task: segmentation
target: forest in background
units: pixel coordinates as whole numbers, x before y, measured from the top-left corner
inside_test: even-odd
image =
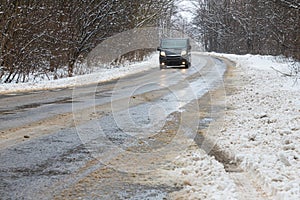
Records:
[[[176,6],[180,0],[129,0],[123,1],[117,0],[1,0],[0,3],[0,83],[21,82],[27,82],[30,77],[48,76],[50,74],[56,74],[48,79],[61,77],[61,71],[65,72],[64,76],[71,76],[75,74],[76,65],[81,63],[90,51],[107,38],[114,35],[134,28],[149,27],[159,27],[165,29],[174,29],[189,34],[194,40],[203,45],[206,51],[212,51],[224,53],[282,55],[299,61],[300,57],[300,4],[299,0],[191,0],[196,8],[193,21],[189,23],[175,16],[179,8]]]
[[[67,76],[73,76],[75,65],[81,62],[92,49],[107,38],[115,34],[135,28],[147,26],[160,26],[160,24],[169,25],[172,13],[174,9],[174,0],[162,0],[158,1],[154,0],[125,0],[62,0],[0,0],[0,82],[4,83],[15,82],[26,82],[30,76],[46,75],[63,69],[67,72]]]
[[[281,55],[293,58],[299,61],[300,59],[300,0],[195,0],[196,15],[193,21],[193,27],[189,32],[196,38],[197,38],[207,51],[212,51],[224,53],[243,54]]]

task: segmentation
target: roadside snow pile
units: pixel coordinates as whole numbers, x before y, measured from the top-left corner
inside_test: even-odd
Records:
[[[158,68],[158,56],[156,52],[150,56],[145,61],[137,63],[132,64],[128,64],[125,66],[121,66],[113,68],[108,69],[100,68],[98,69],[95,67],[96,72],[89,74],[55,80],[50,80],[52,81],[47,80],[38,82],[18,83],[14,83],[0,84],[0,94],[19,92],[23,92],[37,90],[48,90],[60,88],[64,88],[77,86],[84,85],[93,84],[97,83],[111,80],[128,75],[133,74],[154,68]]]
[[[227,107],[230,109],[225,112],[225,121],[223,130],[219,136],[218,144],[223,150],[227,151],[235,156],[236,160],[240,162],[243,169],[253,175],[261,184],[269,195],[277,199],[300,199],[300,93],[300,82],[296,82],[295,78],[287,77],[271,68],[274,68],[282,72],[289,72],[289,63],[279,63],[274,57],[268,56],[256,56],[250,55],[242,56],[217,54],[217,55],[226,57],[238,63],[237,68],[238,72],[237,81],[242,84],[236,93],[227,97]]]
[[[193,147],[193,145],[179,156],[162,171],[162,180],[157,179],[162,183],[168,179],[169,181],[168,183],[172,182],[178,187],[182,187],[182,189],[169,194],[171,199],[193,200],[212,199],[218,200],[219,199],[224,199],[229,200],[238,199],[236,191],[236,187],[233,181],[225,171],[224,166],[215,160],[213,157],[209,156],[195,144]]]

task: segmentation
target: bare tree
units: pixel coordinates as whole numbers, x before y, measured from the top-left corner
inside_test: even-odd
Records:
[[[41,74],[55,73],[58,69],[67,69],[68,76],[73,76],[76,65],[83,58],[97,45],[107,38],[117,33],[134,28],[148,26],[157,26],[160,21],[170,22],[171,15],[171,11],[174,5],[174,0],[164,0],[160,1],[148,0],[140,0],[142,1],[130,0],[126,1],[114,0],[48,0],[41,1],[37,0],[0,0],[0,82],[25,82],[31,77],[37,76]]]
[[[16,82],[25,81],[31,72],[36,70],[40,66],[45,65],[43,57],[49,56],[49,52],[41,50],[39,43],[44,39],[46,31],[44,30],[47,20],[47,18],[43,16],[48,12],[36,1],[16,0],[14,1],[6,1],[2,2],[0,10],[1,15],[0,28],[1,34],[0,41],[1,45],[0,54],[1,77],[7,72],[3,82],[8,82],[15,80]]]
[[[246,53],[279,55],[279,54],[300,59],[300,33],[299,2],[295,0],[208,0],[200,0],[194,5],[198,7],[193,24],[196,28],[194,30],[198,37],[203,43],[207,51],[213,51],[242,54]]]

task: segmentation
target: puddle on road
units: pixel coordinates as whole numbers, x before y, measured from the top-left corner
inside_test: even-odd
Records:
[[[15,114],[19,112],[23,112],[32,109],[47,105],[56,104],[70,104],[79,102],[81,101],[74,101],[73,98],[69,97],[68,97],[66,98],[65,98],[54,101],[49,102],[35,103],[28,104],[14,107],[10,109],[0,109],[0,115],[4,115]]]

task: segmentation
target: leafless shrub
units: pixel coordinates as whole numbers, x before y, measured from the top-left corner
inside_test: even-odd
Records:
[[[142,0],[138,1],[134,0],[121,1],[117,0],[63,0],[42,1],[36,0],[2,0],[0,6],[0,83],[19,82],[24,82],[28,81],[30,76],[44,75],[46,77],[51,78],[51,74],[55,74],[55,78],[66,75],[63,73],[56,73],[64,69],[67,65],[67,76],[72,76],[76,73],[83,73],[84,69],[79,72],[76,68],[79,60],[84,57],[96,46],[108,37],[121,32],[138,27],[164,25],[169,23],[174,5],[174,0]]]
[[[284,76],[286,76],[290,77],[295,78],[295,83],[297,82],[300,77],[300,63],[299,61],[295,59],[290,57],[288,58],[284,56],[277,56],[276,59],[276,61],[280,63],[284,63],[287,64],[288,68],[287,70],[283,71],[280,70],[275,68],[276,67],[272,67],[272,69]]]

